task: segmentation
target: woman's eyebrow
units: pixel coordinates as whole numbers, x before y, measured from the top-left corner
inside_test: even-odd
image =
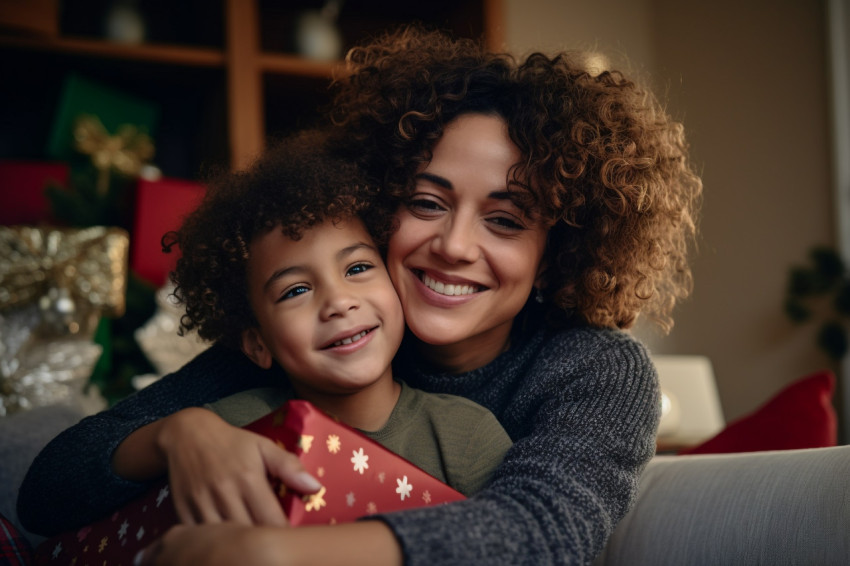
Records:
[[[427,172],[424,172],[416,174],[415,179],[422,179],[439,186],[447,190],[454,190],[453,184],[446,178]],[[497,191],[493,191],[488,194],[488,198],[499,200],[508,200],[516,204],[517,198],[513,191],[507,190],[499,190]]]
[[[430,182],[435,184],[448,190],[453,190],[453,186],[451,182],[447,179],[443,177],[430,173],[424,172],[416,174],[415,179],[423,179]]]

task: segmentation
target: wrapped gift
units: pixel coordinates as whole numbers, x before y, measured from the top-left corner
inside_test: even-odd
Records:
[[[52,216],[45,190],[50,185],[66,187],[68,182],[69,168],[67,164],[58,162],[22,161],[0,160],[0,225],[39,224],[51,222]]]
[[[127,275],[128,236],[123,230],[101,226],[82,229],[64,229],[23,226],[10,227],[0,226],[0,416],[39,406],[79,400],[84,391],[93,367],[101,353],[101,347],[91,341],[100,316],[119,316],[124,312]]]
[[[146,100],[107,85],[70,73],[64,82],[46,148],[46,154],[55,159],[67,161],[76,155],[75,139],[78,119],[83,115],[96,116],[108,133],[115,134],[125,125],[130,124],[147,135],[154,136],[154,130],[159,118],[160,110],[158,106]]]
[[[164,177],[157,180],[139,179],[136,191],[135,212],[130,265],[134,272],[158,288],[166,283],[170,271],[174,268],[179,251],[176,247],[169,255],[162,252],[161,238],[166,232],[180,228],[183,218],[197,207],[205,193],[205,186],[191,181]]]
[[[292,526],[349,522],[367,515],[441,504],[464,499],[463,495],[359,432],[319,410],[306,401],[294,400],[244,428],[269,438],[299,456],[306,469],[321,482],[322,488],[315,494],[303,495],[284,489],[278,481],[273,481],[273,487]],[[34,566],[128,565],[139,550],[143,549],[177,522],[168,484],[164,480],[150,488],[146,494],[92,525],[45,540],[35,549]]]

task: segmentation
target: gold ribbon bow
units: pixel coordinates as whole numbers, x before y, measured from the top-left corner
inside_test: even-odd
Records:
[[[75,149],[81,153],[89,155],[95,168],[99,171],[97,190],[100,195],[105,195],[108,190],[110,170],[114,170],[126,176],[134,176],[138,174],[142,166],[152,158],[155,150],[151,138],[133,125],[125,124],[119,126],[116,136],[110,136],[100,120],[94,115],[82,115],[77,118],[74,130]]]
[[[125,310],[129,241],[128,233],[122,229],[99,226],[82,229],[39,228],[26,226],[7,227],[0,225],[0,312],[32,304],[38,304],[45,315],[61,315],[60,325],[49,330],[73,334],[88,331],[92,316],[121,316]]]

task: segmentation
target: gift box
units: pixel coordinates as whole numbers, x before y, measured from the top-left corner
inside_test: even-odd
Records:
[[[46,187],[50,185],[67,187],[70,167],[64,162],[17,161],[0,160],[0,225],[19,225],[51,223],[52,217],[48,200],[45,194]]]
[[[160,111],[156,104],[104,84],[88,79],[76,74],[69,74],[65,79],[47,142],[46,154],[54,159],[67,161],[76,155],[74,132],[79,118],[84,115],[96,116],[108,133],[115,134],[122,126],[130,124],[153,138]]]
[[[321,482],[322,488],[315,494],[303,495],[287,490],[276,480],[272,484],[291,525],[333,524],[347,522],[373,514],[447,503],[464,499],[463,495],[359,432],[319,410],[306,401],[294,400],[244,428],[269,438],[299,456],[306,469]],[[47,539],[36,548],[34,559],[35,566],[49,566],[95,564],[102,566],[131,564],[134,556],[177,522],[168,484],[164,480],[150,488],[146,494],[92,525]]]
[[[135,273],[157,287],[161,287],[165,283],[179,256],[179,250],[175,248],[168,254],[162,252],[161,238],[166,232],[178,229],[182,223],[184,217],[197,207],[205,192],[205,186],[195,182],[171,178],[161,178],[157,180],[139,179],[137,187],[131,255],[131,267]]]

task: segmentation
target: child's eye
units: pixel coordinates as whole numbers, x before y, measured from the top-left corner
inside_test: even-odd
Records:
[[[347,270],[346,275],[348,276],[355,275],[366,272],[374,267],[370,264],[364,263],[359,263],[352,266]]]
[[[311,289],[304,285],[297,285],[286,290],[286,292],[277,300],[280,302],[297,296],[307,292]]]

